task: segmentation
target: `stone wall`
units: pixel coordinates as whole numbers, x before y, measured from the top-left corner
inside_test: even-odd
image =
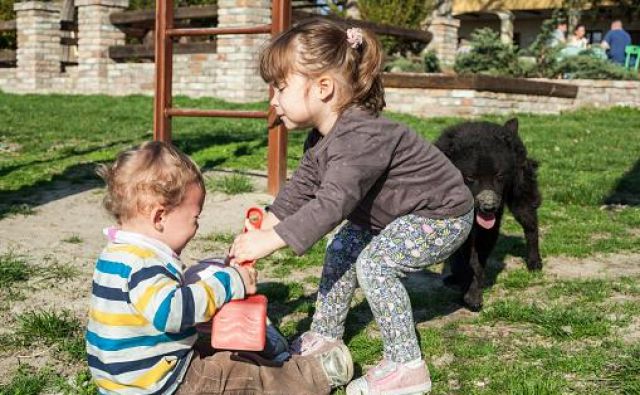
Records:
[[[78,66],[65,68],[62,72],[60,65],[62,50],[60,43],[60,6],[55,3],[39,1],[31,1],[16,3],[18,41],[17,68],[0,69],[0,90],[15,93],[50,93],[122,95],[133,94],[154,94],[155,68],[154,63],[117,63],[108,56],[108,47],[124,44],[125,33],[109,22],[109,14],[126,9],[129,0],[75,0],[78,11]],[[250,102],[268,99],[268,90],[257,70],[257,57],[260,49],[271,36],[263,35],[222,35],[216,40],[216,53],[180,55],[173,55],[173,94],[195,97],[211,96],[237,102]],[[250,26],[271,23],[271,2],[267,0],[218,0],[218,27]]]
[[[109,14],[127,8],[128,0],[76,0],[79,17],[78,67],[65,67],[64,73],[60,67],[62,49],[60,43],[60,7],[56,2],[30,1],[16,3],[18,39],[17,67],[0,69],[0,91],[19,93],[48,93],[124,95],[137,94],[154,95],[155,69],[153,63],[117,63],[108,57],[108,47],[124,44],[124,32],[109,23]],[[577,85],[579,89],[576,99],[462,89],[386,88],[388,109],[422,116],[472,116],[491,113],[555,113],[583,106],[607,107],[613,105],[626,105],[640,107],[640,81],[553,80],[559,82]],[[209,96],[239,102],[267,100],[267,87],[260,78],[257,68],[258,55],[269,35],[228,35],[217,38],[216,53],[181,55],[173,55],[173,94],[195,97]],[[270,23],[271,4],[270,0],[218,0],[219,27],[234,27]],[[453,59],[453,54],[458,20],[439,17],[434,19],[431,27],[435,36],[430,48],[437,50],[443,58]]]
[[[549,80],[551,82],[560,82],[579,86],[578,94],[575,99],[554,97],[456,89],[385,88],[387,109],[424,117],[445,116],[476,116],[486,114],[532,113],[549,114],[557,114],[563,111],[589,106],[606,108],[617,105],[630,106],[640,108],[640,81],[578,80],[569,80],[565,81]]]

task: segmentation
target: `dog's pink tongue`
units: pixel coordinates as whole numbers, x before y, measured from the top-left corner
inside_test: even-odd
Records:
[[[491,229],[495,224],[496,218],[495,220],[495,215],[491,214],[478,213],[476,216],[476,220],[479,226],[486,229]]]

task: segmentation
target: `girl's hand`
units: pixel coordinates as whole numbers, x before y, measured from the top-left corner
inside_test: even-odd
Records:
[[[249,231],[237,236],[234,241],[229,252],[229,256],[232,262],[240,263],[253,261],[269,255],[276,250],[285,246],[287,244],[277,234],[272,228],[267,230],[261,230]]]
[[[267,212],[267,214],[264,218],[262,224],[262,228],[260,229],[267,230],[271,229],[276,225],[281,222],[280,221],[273,213],[269,212]]]
[[[251,295],[257,293],[257,271],[253,267],[249,266],[242,266],[238,265],[234,267],[240,275],[243,281],[245,289],[245,295]]]

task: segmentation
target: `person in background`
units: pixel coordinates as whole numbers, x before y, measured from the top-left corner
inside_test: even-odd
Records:
[[[588,47],[588,39],[585,37],[586,33],[586,29],[584,24],[580,24],[575,27],[572,35],[568,38],[567,46],[575,48],[579,50],[586,50]]]
[[[631,37],[623,28],[622,20],[614,20],[611,24],[611,30],[607,32],[601,44],[602,48],[606,50],[608,58],[613,62],[624,66],[626,56],[625,51],[625,47],[631,44]]]
[[[563,45],[566,44],[566,40],[567,24],[565,21],[559,21],[557,26],[552,35],[551,40],[549,44],[551,47],[555,47],[559,45]]]

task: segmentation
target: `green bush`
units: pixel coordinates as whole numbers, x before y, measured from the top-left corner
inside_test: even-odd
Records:
[[[524,76],[525,71],[518,59],[517,47],[507,44],[501,42],[498,33],[489,28],[476,29],[472,34],[470,42],[471,50],[467,53],[457,55],[453,70],[460,74],[479,73],[494,75]]]
[[[622,67],[599,57],[597,53],[587,50],[575,56],[560,57],[563,46],[549,47],[552,32],[558,17],[554,14],[552,18],[544,22],[541,32],[531,46],[525,50],[520,50],[516,47],[509,44],[502,43],[499,38],[498,33],[488,28],[478,29],[472,34],[470,43],[471,49],[468,53],[457,55],[454,68],[457,73],[462,74],[477,73],[498,76],[558,78],[559,77],[593,79],[638,79],[637,74],[627,71]]]
[[[623,67],[613,63],[606,59],[599,58],[587,51],[584,51],[577,56],[567,57],[557,63],[557,74],[568,78],[583,79],[638,79],[637,74],[627,70]]]
[[[4,21],[11,20],[15,19],[15,13],[13,10],[14,0],[0,0],[0,21]],[[15,32],[2,32],[0,35],[0,49],[16,49],[16,36]]]
[[[418,29],[421,23],[432,11],[435,7],[436,2],[433,0],[359,0],[358,5],[362,18],[369,21],[402,27]],[[403,53],[410,52],[416,53],[423,49],[424,45],[420,46],[410,42],[393,37],[385,36],[381,36],[380,38],[387,54]]]
[[[520,54],[535,57],[535,62],[532,68],[528,71],[527,76],[534,77],[556,78],[557,74],[559,54],[563,47],[560,45],[553,47],[549,45],[552,41],[554,31],[559,21],[564,18],[561,10],[554,10],[552,17],[542,22],[541,31],[528,49],[522,50]]]
[[[384,70],[390,72],[410,72],[419,73],[423,72],[432,73],[440,72],[439,61],[435,52],[433,51],[428,51],[421,57],[413,55],[390,57],[388,62],[384,65]]]
[[[0,0],[0,21],[3,21],[15,19],[15,11],[14,13],[13,8],[15,1],[13,0]]]
[[[439,60],[435,51],[431,50],[426,51],[423,57],[424,71],[428,73],[436,73],[441,71]]]
[[[384,69],[389,72],[413,72],[418,73],[424,71],[423,65],[415,58],[397,57],[386,63]]]

